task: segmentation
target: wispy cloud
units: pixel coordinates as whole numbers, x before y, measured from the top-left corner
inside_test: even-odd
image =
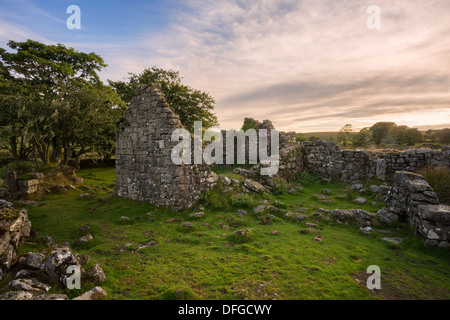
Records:
[[[77,48],[101,54],[110,66],[101,76],[105,79],[122,79],[129,72],[140,72],[143,68],[155,65],[179,70],[187,84],[209,92],[216,98],[219,121],[224,128],[240,126],[245,116],[272,119],[276,127],[287,130],[308,131],[336,130],[347,123],[353,123],[355,127],[362,127],[379,120],[409,121],[411,125],[437,125],[450,115],[450,26],[447,13],[450,9],[450,2],[443,0],[376,1],[382,12],[382,29],[370,31],[366,28],[367,7],[374,3],[365,0],[323,1],[310,0],[260,1],[222,0],[202,1],[198,0],[178,1],[170,0],[168,4],[167,24],[155,31],[144,27],[133,29],[127,36],[110,41],[85,36],[82,42],[73,37],[66,42]],[[151,15],[142,8],[138,16]],[[423,116],[423,110],[427,110],[429,115]]]

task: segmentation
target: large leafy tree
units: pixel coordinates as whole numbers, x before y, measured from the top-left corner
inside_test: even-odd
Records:
[[[169,104],[179,116],[182,123],[188,130],[192,131],[194,126],[194,121],[202,121],[204,130],[218,125],[217,116],[213,113],[215,101],[208,93],[192,88],[183,84],[179,72],[152,67],[145,69],[141,74],[136,74],[130,73],[126,81],[108,81],[111,87],[115,90],[122,100],[128,104],[130,103],[139,84],[159,84],[164,95]]]
[[[23,42],[10,41],[8,45],[13,52],[8,52],[4,49],[0,49],[0,84],[2,88],[0,95],[0,109],[2,116],[0,120],[0,136],[16,159],[20,159],[32,150],[45,164],[59,159],[63,152],[67,157],[69,150],[83,153],[92,148],[94,142],[93,138],[116,122],[118,118],[117,114],[122,102],[112,90],[101,83],[97,72],[106,66],[102,58],[94,53],[82,53],[61,44],[55,45],[47,45],[31,40]],[[90,117],[94,118],[94,122],[86,121]],[[95,126],[86,124],[96,122]],[[20,147],[19,144],[23,144],[24,148]]]
[[[379,122],[375,124],[374,124],[370,129],[374,143],[377,145],[381,144],[381,143],[388,135],[391,128],[396,126],[397,125],[393,122]]]

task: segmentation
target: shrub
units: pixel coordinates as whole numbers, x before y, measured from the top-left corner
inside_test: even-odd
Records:
[[[430,185],[437,194],[441,203],[446,204],[450,204],[450,168],[441,166],[435,167],[428,166],[428,167],[422,169],[417,172],[424,176]]]
[[[317,176],[307,171],[303,171],[298,177],[296,181],[305,186],[315,183],[316,181]]]
[[[245,207],[250,208],[256,205],[256,201],[252,195],[246,194],[239,194],[241,195],[236,195],[231,197],[231,204],[232,206],[237,208],[241,208]]]
[[[274,180],[276,184],[273,188],[271,192],[275,195],[280,195],[287,194],[289,190],[287,184],[286,180],[280,177],[276,177]]]

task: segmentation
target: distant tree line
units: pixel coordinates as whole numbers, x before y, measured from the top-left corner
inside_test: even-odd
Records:
[[[201,120],[205,129],[217,125],[217,119],[213,112],[215,102],[209,94],[183,85],[178,72],[155,68],[146,69],[140,74],[130,74],[127,81],[109,81],[105,85],[100,79],[98,73],[107,66],[99,55],[92,53],[84,53],[61,45],[47,45],[30,40],[24,42],[8,41],[9,51],[0,47],[0,149],[7,149],[18,165],[23,161],[34,159],[45,165],[52,163],[67,164],[69,158],[75,159],[75,164],[79,166],[80,157],[88,153],[94,153],[101,158],[109,158],[115,153],[115,126],[123,116],[139,84],[158,82],[168,102],[179,116],[182,123],[189,129],[193,126],[194,121]]]

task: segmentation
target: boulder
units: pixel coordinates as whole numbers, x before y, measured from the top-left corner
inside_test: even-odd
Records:
[[[22,279],[17,279],[12,281],[8,283],[8,286],[12,289],[16,291],[22,291],[34,293],[39,293],[48,292],[51,288],[50,286],[39,281],[33,278],[29,279],[30,278],[20,278]]]
[[[204,216],[206,214],[203,212],[196,212],[198,213],[193,213],[189,215],[190,217],[199,218]]]
[[[438,223],[445,225],[450,225],[450,206],[446,205],[419,205],[418,208],[418,216],[422,219]]]
[[[86,272],[86,276],[91,280],[92,280],[96,283],[100,283],[106,281],[106,276],[103,270],[99,264],[96,264],[90,269]]]
[[[384,209],[382,209],[378,211],[377,216],[380,221],[390,226],[394,225],[397,221],[398,223],[399,218],[396,214]]]
[[[267,189],[261,184],[253,180],[247,179],[246,178],[243,182],[243,185],[248,189],[257,193],[261,193],[259,194],[265,193],[269,193]]]
[[[16,301],[23,300],[30,300],[33,296],[33,294],[29,292],[23,291],[11,291],[1,295],[0,296],[0,300],[12,300]]]
[[[68,300],[68,299],[67,295],[63,294],[52,294],[48,295],[44,294],[42,295],[38,295],[28,300]]]
[[[19,264],[23,267],[29,269],[40,269],[45,259],[45,255],[38,253],[29,252],[28,254],[22,255],[19,259]]]
[[[67,282],[67,279],[70,275],[66,273],[69,266],[78,266],[83,273],[83,270],[80,264],[76,258],[72,253],[68,247],[54,248],[44,262],[44,269],[48,276],[52,278],[54,281],[58,281],[65,286]]]
[[[72,300],[98,300],[103,298],[107,296],[107,293],[100,287],[96,287],[91,290],[78,297],[77,297]]]

